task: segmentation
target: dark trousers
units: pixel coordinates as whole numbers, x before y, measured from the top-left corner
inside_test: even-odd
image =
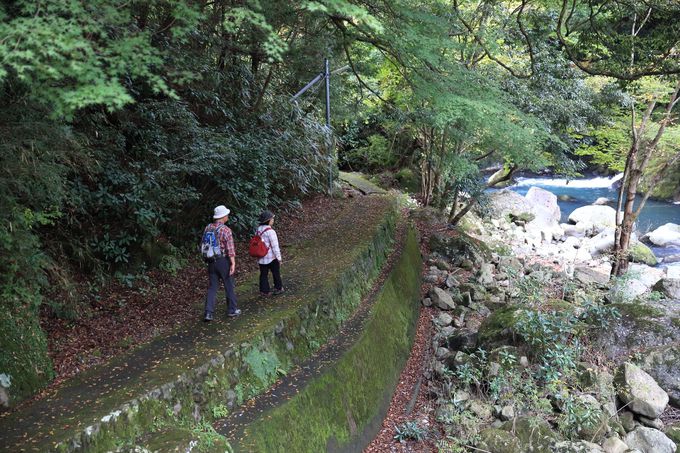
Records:
[[[274,284],[274,288],[278,290],[283,289],[282,281],[280,273],[280,264],[277,258],[273,260],[273,261],[267,264],[259,264],[260,272],[259,282],[260,292],[265,293],[269,293],[270,289],[268,275],[269,271],[271,271],[273,278]]]
[[[216,296],[220,279],[223,283],[226,295],[226,299],[228,306],[228,314],[234,313],[237,308],[237,300],[235,292],[235,286],[233,277],[229,275],[229,271],[230,263],[228,259],[223,257],[208,263],[209,286],[205,304],[205,313],[215,313],[215,308]]]

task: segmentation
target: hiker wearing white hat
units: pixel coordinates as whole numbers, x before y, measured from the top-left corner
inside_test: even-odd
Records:
[[[225,225],[229,218],[230,210],[223,205],[214,208],[213,222],[206,226],[202,240],[201,248],[204,259],[208,264],[209,286],[205,304],[204,321],[210,321],[214,319],[216,296],[220,279],[224,286],[228,308],[227,313],[229,317],[236,317],[242,312],[238,308],[233,275],[235,271],[235,248],[231,229]]]

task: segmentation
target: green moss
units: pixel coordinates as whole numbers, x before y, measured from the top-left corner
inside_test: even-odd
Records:
[[[363,193],[368,194],[380,194],[385,193],[385,190],[379,187],[365,178],[360,173],[356,173],[340,172],[339,175],[340,179]]]
[[[210,425],[202,424],[196,424],[192,426],[182,427],[173,426],[161,429],[149,435],[145,435],[126,447],[125,451],[147,451],[153,453],[183,453],[189,451],[193,451],[209,453],[227,453],[232,451],[231,447],[226,439],[214,431]]]
[[[48,383],[54,376],[51,360],[48,355],[46,337],[39,324],[37,309],[17,301],[13,301],[7,306],[2,307],[8,300],[0,304],[3,315],[0,318],[0,370],[0,374],[8,375],[9,387],[0,389],[0,408],[5,404],[11,405],[33,394]],[[26,300],[37,296],[29,294],[16,294],[17,299],[21,298]],[[2,401],[7,396],[8,401]]]
[[[548,309],[552,311],[574,311],[574,306],[570,303],[564,300],[560,299],[548,299],[542,306],[543,308]]]
[[[462,256],[477,262],[482,261],[489,261],[493,251],[486,243],[471,236],[460,229],[457,229],[455,236],[451,236],[440,234],[435,234],[430,237],[430,242],[429,246],[432,251],[451,258]]]
[[[507,220],[511,223],[515,223],[519,225],[523,225],[532,221],[535,219],[535,214],[528,212],[523,212],[518,214],[510,213],[507,214]]]
[[[554,443],[560,440],[560,436],[556,432],[552,431],[548,422],[543,419],[532,417],[520,417],[512,421],[506,422],[501,429],[511,432],[520,440],[521,446],[521,451],[529,451],[537,453],[552,453],[552,447]]]
[[[411,193],[417,193],[420,189],[420,183],[421,183],[419,174],[418,174],[410,168],[401,168],[396,172],[395,177],[398,183],[400,188]]]
[[[617,303],[611,305],[614,307],[623,315],[635,320],[643,320],[646,318],[658,318],[663,316],[664,314],[661,310],[642,303]]]
[[[490,451],[496,453],[515,453],[520,451],[520,440],[512,434],[506,431],[498,429],[485,429],[479,434],[480,441],[477,446],[485,451]]]
[[[676,452],[680,451],[680,423],[673,426],[668,427],[665,432],[666,436],[670,438],[678,447],[676,450]]]
[[[658,260],[650,248],[640,242],[634,242],[629,249],[629,259],[634,262],[638,263],[642,263],[646,264],[650,266],[654,266],[658,264]]]
[[[420,255],[414,233],[410,231],[403,254],[378,294],[360,338],[342,358],[312,381],[298,394],[282,405],[265,413],[256,421],[247,427],[243,437],[238,441],[237,450],[270,452],[281,451],[310,452],[326,451],[330,444],[337,451],[356,451],[375,434],[364,436],[368,426],[382,419],[381,409],[388,403],[402,367],[409,354],[418,310]]]
[[[678,193],[678,182],[680,179],[680,164],[675,164],[665,175],[665,177],[657,184],[652,192],[652,197],[665,200],[673,200]],[[646,175],[655,175],[665,163],[663,158],[659,157],[653,157],[648,168]],[[642,190],[646,190],[650,178],[643,178],[641,185]]]
[[[484,320],[478,332],[480,344],[487,348],[504,343],[512,334],[512,330],[517,321],[517,313],[519,308],[515,306],[507,306],[494,311],[491,315]]]

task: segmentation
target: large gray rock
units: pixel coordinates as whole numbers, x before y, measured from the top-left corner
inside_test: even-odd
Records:
[[[644,294],[648,292],[650,288],[642,281],[635,279],[628,279],[624,280],[619,280],[609,289],[609,300],[617,302],[629,302],[633,301]]]
[[[655,230],[647,235],[648,240],[657,246],[672,246],[670,245],[680,246],[680,225],[668,223],[659,227]]]
[[[591,225],[598,232],[608,228],[616,228],[616,211],[614,208],[607,206],[592,206],[585,206],[575,209],[569,216],[569,221],[574,224],[582,223],[585,225]]]
[[[562,223],[561,222],[560,226],[564,232],[565,235],[569,237],[582,238],[586,236],[587,225],[585,223],[575,224],[577,225]]]
[[[621,360],[636,352],[644,354],[645,351],[667,346],[676,345],[680,336],[680,303],[669,300],[649,300],[624,303],[615,302],[613,306],[622,315],[617,319],[611,320],[606,329],[597,330],[598,336],[595,347],[602,351],[608,358],[615,360]]]
[[[624,442],[617,437],[610,437],[603,443],[602,447],[605,453],[622,453],[626,452],[629,448]]]
[[[574,278],[584,284],[598,284],[600,285],[607,284],[609,281],[611,270],[611,266],[607,264],[604,264],[598,267],[589,267],[584,265],[575,267],[574,274]]]
[[[629,265],[629,269],[624,278],[616,280],[614,284],[610,289],[609,294],[610,300],[621,302],[630,302],[641,296],[651,290],[663,276],[663,270],[655,268],[642,264],[633,263]]]
[[[478,341],[478,335],[476,330],[466,328],[462,328],[456,330],[447,340],[447,345],[450,350],[455,351],[472,352],[476,350]]]
[[[439,326],[442,327],[447,326],[451,324],[453,320],[453,317],[449,314],[445,312],[439,314],[439,316],[435,319],[435,323]]]
[[[659,417],[667,407],[669,400],[669,396],[656,382],[650,375],[640,368],[632,363],[626,362],[619,367],[617,371],[616,381],[619,386],[619,391],[618,395],[622,402],[627,405],[628,409],[635,413],[654,419]]]
[[[511,214],[518,216],[522,214],[533,214],[533,206],[531,202],[524,197],[513,191],[505,189],[491,194],[489,198],[489,206],[496,216],[493,217],[505,217]]]
[[[478,283],[482,285],[489,285],[495,282],[494,275],[494,265],[489,263],[483,263],[480,268],[477,278]]]
[[[605,451],[598,445],[590,442],[584,441],[563,441],[555,444],[552,448],[551,453],[602,453]]]
[[[662,293],[668,297],[675,300],[680,300],[680,279],[674,278],[663,278],[655,284],[653,289]]]
[[[479,435],[479,443],[476,445],[483,450],[495,453],[516,453],[521,451],[521,445],[520,440],[511,433],[500,429],[487,428],[481,431]]]
[[[596,235],[585,242],[587,249],[591,255],[595,257],[600,255],[609,253],[613,249],[615,240],[615,232],[614,228],[605,228]]]
[[[669,394],[670,405],[680,409],[680,344],[677,344],[646,351],[643,355],[643,358],[639,366],[655,379],[661,388]],[[675,319],[680,322],[680,317]]]
[[[631,448],[639,450],[643,453],[676,453],[676,444],[662,432],[653,428],[639,427],[625,436],[624,442]]]
[[[654,286],[657,282],[663,278],[665,274],[663,269],[652,267],[644,264],[636,263],[630,263],[627,276],[641,281],[650,288]]]
[[[553,222],[559,222],[561,217],[561,212],[558,204],[556,195],[544,189],[536,187],[531,187],[528,191],[525,197],[534,207],[534,213],[537,217],[542,217],[546,220]]]
[[[456,305],[451,295],[447,292],[440,288],[436,287],[430,291],[430,298],[435,306],[441,309],[446,310],[454,309]]]

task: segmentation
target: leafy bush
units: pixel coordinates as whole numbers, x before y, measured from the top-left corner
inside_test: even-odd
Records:
[[[388,141],[384,136],[377,134],[372,134],[366,140],[366,144],[349,150],[344,152],[343,157],[345,163],[354,169],[368,171],[375,171],[379,169],[388,168],[395,164],[395,159],[391,151],[390,145]]]
[[[420,441],[424,440],[427,436],[427,430],[419,425],[417,421],[408,421],[395,427],[395,435],[393,438],[401,443],[403,443],[409,440]]]

